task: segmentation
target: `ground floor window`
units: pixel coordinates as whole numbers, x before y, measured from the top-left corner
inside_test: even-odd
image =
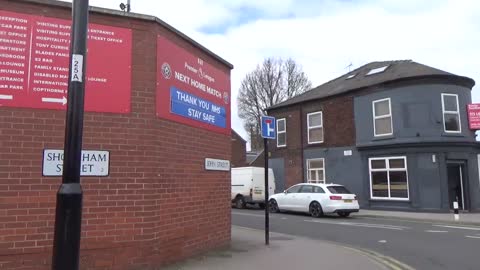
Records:
[[[393,157],[371,158],[369,160],[370,186],[371,190],[371,199],[384,199],[407,200],[409,199],[407,163],[406,156],[401,156],[399,157]]]
[[[307,181],[309,183],[325,183],[325,165],[324,158],[320,158],[316,159],[308,159],[307,162],[307,168],[308,172]]]

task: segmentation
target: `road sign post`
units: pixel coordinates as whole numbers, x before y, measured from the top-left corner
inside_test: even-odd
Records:
[[[264,201],[265,209],[265,244],[269,246],[269,206],[268,202],[269,192],[269,179],[268,168],[269,170],[268,161],[268,139],[276,139],[276,122],[275,117],[263,116],[261,120],[262,136],[264,139],[264,153],[265,161],[264,165],[265,173],[265,192],[264,190],[265,197]]]
[[[89,0],[73,0],[72,25],[71,37],[69,78],[68,85],[68,101],[66,117],[63,171],[62,184],[57,193],[55,226],[52,261],[52,270],[79,270],[79,258],[81,231],[82,207],[83,196],[80,181],[80,173],[83,127],[84,103],[85,81],[85,66]]]

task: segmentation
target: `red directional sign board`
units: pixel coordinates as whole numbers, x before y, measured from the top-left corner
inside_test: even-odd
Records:
[[[62,110],[66,108],[68,84],[70,48],[71,21],[52,18],[0,11],[0,106],[19,107]],[[94,24],[89,24],[87,46],[85,107],[85,111],[124,113],[130,112],[131,80],[131,60],[132,34],[130,29],[120,28]]]
[[[231,96],[230,87],[230,72],[218,69],[199,57],[189,52],[162,36],[158,36],[157,45],[157,103],[156,108],[157,116],[188,125],[212,131],[229,135],[231,134],[230,111],[230,100]]]

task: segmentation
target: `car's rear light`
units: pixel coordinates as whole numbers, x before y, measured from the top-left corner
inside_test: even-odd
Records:
[[[340,196],[330,196],[330,200],[342,200],[342,197]]]

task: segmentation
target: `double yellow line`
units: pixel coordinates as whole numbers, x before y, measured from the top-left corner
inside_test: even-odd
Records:
[[[369,250],[350,247],[349,247],[341,245],[340,246],[351,251],[364,255],[378,264],[390,270],[415,270],[415,269],[391,257]]]

